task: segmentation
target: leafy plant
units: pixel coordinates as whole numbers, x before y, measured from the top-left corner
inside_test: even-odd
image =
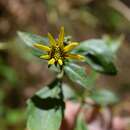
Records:
[[[48,38],[39,36],[35,34],[23,32],[18,32],[19,37],[24,41],[29,48],[30,46],[30,52],[36,56],[40,58],[48,61],[48,67],[53,67],[57,69],[53,69],[56,73],[56,77],[52,83],[47,86],[42,86],[44,87],[33,95],[28,101],[28,109],[27,130],[59,130],[60,126],[61,126],[61,122],[64,116],[65,101],[64,94],[70,99],[72,95],[76,100],[80,102],[82,108],[86,103],[86,98],[88,97],[92,99],[99,106],[104,106],[109,104],[113,104],[117,102],[117,97],[113,93],[106,90],[97,91],[95,87],[95,82],[97,74],[101,73],[109,75],[117,75],[117,69],[114,63],[115,55],[118,47],[122,40],[116,40],[116,43],[112,40],[101,39],[97,39],[87,40],[79,43],[77,42],[71,42],[70,37],[64,35],[64,27],[61,27],[59,35],[56,39],[48,32]],[[88,128],[85,125],[85,123],[81,117],[81,112],[80,112],[76,122],[75,130],[84,130]],[[66,87],[63,78],[66,77],[72,82],[70,88],[69,86],[70,92],[69,90],[65,91],[64,87]],[[88,64],[92,69],[91,73],[87,74],[83,64]],[[79,66],[80,61],[83,63]],[[75,89],[74,84],[77,84]],[[70,95],[65,94],[69,92]],[[78,62],[74,61],[78,59]]]

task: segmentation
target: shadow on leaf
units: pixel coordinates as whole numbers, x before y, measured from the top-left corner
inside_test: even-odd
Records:
[[[50,97],[46,98],[43,98],[43,99],[37,95],[34,95],[31,99],[32,103],[38,108],[44,110],[55,109],[53,108],[58,109],[59,107],[63,107],[64,109],[64,103],[62,99],[54,98]]]

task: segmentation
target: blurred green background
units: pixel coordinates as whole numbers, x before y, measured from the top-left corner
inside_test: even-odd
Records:
[[[48,70],[47,66],[38,61],[38,59],[32,56],[24,47],[22,43],[18,37],[16,33],[18,30],[31,32],[45,36],[49,30],[54,35],[58,34],[58,30],[62,24],[65,28],[66,34],[72,35],[75,41],[80,41],[93,38],[100,38],[105,35],[109,35],[115,38],[121,35],[124,35],[124,40],[118,52],[116,62],[118,68],[118,72],[117,76],[108,76],[102,75],[97,81],[98,86],[112,90],[117,93],[120,97],[121,101],[117,105],[115,109],[117,115],[125,116],[130,118],[130,52],[130,1],[128,0],[0,0],[0,130],[25,130],[26,114],[25,110],[26,104],[26,100],[37,90],[44,84],[48,83],[53,79],[53,74]]]

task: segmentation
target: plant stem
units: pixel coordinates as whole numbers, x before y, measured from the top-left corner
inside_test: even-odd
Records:
[[[58,74],[57,77],[58,79],[62,80],[64,75],[64,68],[62,68]]]

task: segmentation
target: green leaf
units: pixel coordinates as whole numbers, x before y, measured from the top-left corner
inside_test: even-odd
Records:
[[[65,73],[73,82],[77,83],[85,88],[90,89],[92,88],[89,88],[88,83],[87,75],[84,68],[79,66],[80,65],[78,65],[71,63],[67,65],[66,65],[64,69],[65,69]]]
[[[124,36],[122,35],[116,38],[111,38],[110,36],[106,35],[103,37],[104,42],[105,41],[106,42],[113,54],[114,56],[120,47],[124,39]]]
[[[18,35],[27,45],[32,47],[33,45],[33,44],[38,43],[45,44],[43,45],[48,45],[49,41],[48,43],[48,38],[42,37],[38,35],[27,32],[20,32],[19,30]]]
[[[108,90],[104,89],[100,90],[97,90],[93,92],[90,96],[90,98],[91,98],[98,104],[103,106],[110,105],[117,103],[119,99],[118,98],[114,93]]]
[[[117,74],[117,71],[115,66],[113,62],[114,61],[114,57],[112,52],[109,46],[102,40],[98,39],[93,39],[95,40],[87,40],[83,42],[82,41],[78,48],[77,46],[76,52],[86,56],[86,60],[85,62],[91,66],[94,70],[99,72],[101,73],[110,74],[108,75],[113,75]]]
[[[34,55],[39,57],[40,56],[45,52],[41,51],[38,49],[32,46],[36,43],[40,43],[46,45],[48,45],[49,41],[48,43],[48,38],[42,37],[38,35],[26,32],[20,32],[19,30],[18,35],[24,42],[31,50],[31,53]]]
[[[62,93],[61,86],[61,82],[57,80],[56,80],[48,86],[44,87],[31,98],[28,102],[28,112],[27,129],[30,130],[59,130],[63,116],[64,105]]]
[[[67,84],[63,83],[62,86],[64,98],[66,100],[70,99],[68,100],[77,99],[77,96],[74,90]]]
[[[80,113],[79,114],[76,121],[76,125],[74,130],[88,130],[85,120],[83,120],[83,115],[84,114]]]
[[[6,115],[6,120],[8,123],[9,124],[14,125],[23,121],[24,119],[25,121],[25,114],[23,110],[19,109],[16,109],[12,110],[8,109],[5,111],[7,112]]]
[[[9,66],[5,65],[6,64],[1,64],[0,67],[0,73],[1,71],[0,75],[4,77],[6,81],[8,81],[10,84],[15,85],[17,84],[19,80],[17,74],[14,69]]]

